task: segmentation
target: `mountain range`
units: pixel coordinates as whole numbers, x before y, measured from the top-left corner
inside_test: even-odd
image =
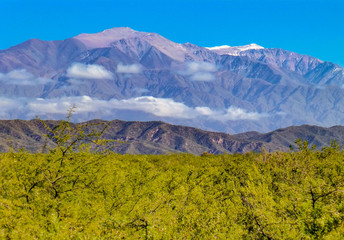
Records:
[[[251,131],[267,132],[287,126],[306,124],[323,126],[327,127],[344,124],[344,70],[339,65],[312,57],[277,48],[267,48],[254,44],[243,46],[200,47],[191,43],[178,44],[155,33],[138,32],[129,28],[112,28],[96,34],[82,34],[65,40],[47,41],[32,39],[7,49],[0,51],[0,119],[32,119],[37,115],[44,119],[61,119],[74,104],[77,109],[72,120],[78,122],[98,118],[106,120],[119,119],[133,121],[148,121],[155,120],[213,131],[236,133]]]
[[[314,145],[319,149],[330,145],[331,141],[336,140],[339,146],[344,146],[344,126],[336,126],[329,128],[307,125],[291,127],[280,129],[267,133],[249,132],[233,135],[217,132],[210,132],[195,128],[168,124],[160,121],[143,122],[114,120],[110,122],[102,120],[92,120],[92,121],[75,124],[71,122],[71,127],[75,129],[79,127],[83,129],[86,134],[92,132],[101,132],[106,125],[107,127],[102,136],[103,139],[114,140],[120,141],[120,143],[114,142],[115,147],[110,149],[119,153],[142,154],[193,153],[191,154],[199,155],[206,152],[215,154],[230,153],[244,153],[252,151],[259,152],[264,149],[267,151],[291,151],[290,146],[297,150],[296,140],[301,139],[308,142],[310,147]],[[46,135],[51,134],[40,120],[35,119],[30,121],[20,120],[0,120],[0,152],[9,152],[11,148],[16,151],[23,149],[33,152],[41,152],[55,147],[54,142],[48,139]],[[59,124],[59,121],[46,120],[45,124],[51,128]]]

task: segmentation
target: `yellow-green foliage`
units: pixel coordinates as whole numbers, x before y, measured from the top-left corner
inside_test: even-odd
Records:
[[[334,145],[321,151],[310,150],[300,144],[300,151],[289,153],[278,152],[274,153],[194,156],[186,154],[157,156],[145,155],[120,155],[112,153],[91,153],[86,150],[77,152],[53,151],[45,154],[17,153],[4,153],[0,155],[0,239],[342,239],[344,234],[344,153]]]

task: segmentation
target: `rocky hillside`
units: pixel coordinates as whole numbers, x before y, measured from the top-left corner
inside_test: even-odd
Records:
[[[71,124],[74,128],[81,125],[89,124],[89,127],[84,129],[87,133],[93,130],[100,132],[105,125],[109,125],[103,135],[103,138],[113,140],[119,140],[124,143],[116,144],[114,150],[120,153],[141,154],[163,154],[179,152],[190,153],[197,155],[206,152],[217,154],[224,153],[244,153],[250,151],[261,151],[263,147],[266,151],[289,151],[289,145],[295,146],[295,140],[300,138],[309,141],[310,145],[316,144],[318,148],[328,146],[332,140],[337,140],[340,145],[344,145],[344,127],[338,126],[327,128],[306,125],[295,127],[290,127],[263,134],[256,132],[250,132],[234,135],[216,132],[209,132],[195,128],[173,125],[162,122],[128,122],[117,120],[109,122],[101,120],[93,120],[87,123]],[[17,151],[21,149],[25,149],[34,152],[44,151],[56,145],[45,137],[48,132],[40,120],[32,120],[28,121],[20,120],[2,120],[0,123],[0,151],[7,152],[12,148]],[[51,127],[57,125],[59,121],[44,121]]]

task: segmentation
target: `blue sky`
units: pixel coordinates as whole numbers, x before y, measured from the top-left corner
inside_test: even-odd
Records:
[[[101,31],[109,28],[127,26],[139,31],[155,32],[171,40],[179,43],[190,42],[200,46],[208,46],[229,45],[233,46],[254,43],[270,48],[276,47],[314,56],[326,61],[331,61],[344,67],[344,0],[201,0],[69,0],[0,0],[0,49],[4,49],[32,38],[38,38],[44,40],[56,40],[69,38],[81,33],[92,33]]]

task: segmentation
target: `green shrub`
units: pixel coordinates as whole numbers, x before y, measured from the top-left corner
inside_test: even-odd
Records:
[[[300,151],[287,153],[280,152],[195,156],[188,154],[155,156],[151,155],[121,155],[107,151],[90,151],[87,142],[77,142],[88,135],[78,131],[73,134],[68,120],[51,129],[51,136],[58,146],[47,153],[28,153],[24,151],[0,154],[0,239],[249,239],[342,239],[344,234],[344,154],[335,144],[320,151],[309,149],[305,143],[301,143]]]

